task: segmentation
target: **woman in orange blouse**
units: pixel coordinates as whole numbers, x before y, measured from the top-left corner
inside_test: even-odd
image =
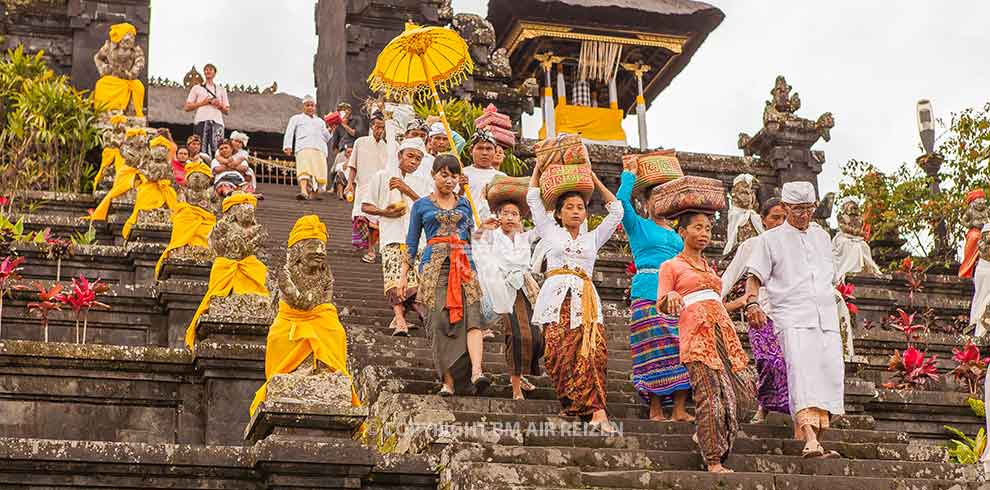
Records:
[[[677,229],[684,242],[683,252],[660,265],[657,297],[658,309],[669,315],[679,315],[680,359],[689,372],[696,408],[697,431],[696,438],[709,471],[719,473],[732,472],[722,464],[728,456],[737,432],[736,399],[732,377],[747,367],[748,359],[735,332],[733,324],[721,301],[721,281],[702,256],[702,252],[711,240],[712,220],[706,213],[690,212],[679,216]]]

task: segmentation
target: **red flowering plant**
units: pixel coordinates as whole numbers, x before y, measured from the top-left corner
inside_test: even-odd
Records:
[[[89,311],[94,307],[99,308],[110,309],[110,306],[96,300],[96,295],[104,293],[110,288],[105,283],[101,283],[99,278],[92,282],[92,283],[81,274],[80,277],[72,279],[72,291],[59,297],[60,301],[74,312],[75,317],[76,337],[76,342],[80,343],[80,338],[79,323],[81,318],[83,323],[82,332],[82,343],[85,344],[86,340],[86,334]]]
[[[926,269],[915,265],[911,257],[909,256],[904,258],[899,267],[898,272],[904,275],[905,281],[908,288],[909,296],[909,304],[913,306],[915,293],[919,293],[923,288],[924,277]]]
[[[988,362],[990,364],[990,357],[981,358],[979,348],[969,339],[963,349],[953,349],[953,359],[957,364],[955,368],[949,373],[956,382],[964,386],[968,389],[970,394],[977,393],[979,385],[983,381],[986,374]]]
[[[2,333],[2,314],[4,298],[14,290],[17,282],[21,279],[19,272],[23,269],[19,266],[24,262],[25,257],[13,257],[7,256],[0,264],[0,333]]]
[[[939,377],[935,364],[937,356],[926,357],[926,352],[921,351],[910,345],[902,354],[896,350],[889,360],[888,370],[895,373],[890,381],[881,385],[886,389],[911,389],[920,388],[930,382],[938,381]]]
[[[904,334],[906,342],[910,346],[914,340],[915,333],[921,330],[927,331],[927,326],[922,323],[915,323],[916,313],[908,314],[902,309],[897,309],[898,316],[893,317],[892,328],[901,332]]]
[[[836,286],[836,288],[839,292],[849,311],[850,315],[857,315],[859,311],[857,306],[854,303],[856,298],[853,294],[855,290],[855,286],[847,283],[843,283]]]
[[[29,312],[37,313],[41,319],[44,332],[44,341],[48,343],[49,335],[49,316],[51,312],[61,310],[62,301],[60,297],[63,287],[57,284],[48,289],[39,283],[35,282],[33,286],[38,292],[39,301],[27,303],[26,307]]]
[[[63,258],[71,255],[73,243],[70,239],[60,238],[56,237],[52,234],[50,229],[45,229],[44,232],[38,235],[35,240],[46,254],[48,259],[56,261],[56,281],[61,282],[61,262]]]

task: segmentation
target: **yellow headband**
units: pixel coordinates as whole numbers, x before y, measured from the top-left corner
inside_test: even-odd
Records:
[[[200,173],[210,177],[212,177],[212,171],[210,167],[203,163],[198,161],[193,161],[195,162],[190,162],[185,165],[185,171],[187,176],[193,173]]]
[[[121,115],[118,114],[113,116],[109,119],[109,123],[112,125],[117,125],[124,124],[127,122],[127,118],[125,116]]]
[[[109,37],[113,43],[119,43],[127,34],[136,35],[137,34],[136,29],[131,23],[121,23],[110,26]]]
[[[226,212],[233,206],[241,204],[249,204],[255,208],[257,204],[257,199],[253,195],[245,193],[237,193],[239,194],[234,194],[224,199],[222,203],[222,211]]]
[[[310,239],[315,239],[326,242],[328,238],[327,230],[325,224],[321,222],[318,216],[314,215],[308,215],[299,218],[293,227],[290,233],[287,244],[290,247],[301,240]]]
[[[125,137],[128,138],[134,137],[139,135],[142,136],[146,136],[147,132],[146,128],[128,128],[125,134]]]
[[[167,148],[171,146],[171,142],[168,139],[161,135],[158,135],[149,142],[149,147],[162,146]]]

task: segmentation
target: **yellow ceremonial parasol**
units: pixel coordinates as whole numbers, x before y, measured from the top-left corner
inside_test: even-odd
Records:
[[[453,30],[442,27],[421,27],[411,23],[406,23],[405,31],[390,42],[379,55],[375,67],[368,79],[370,89],[400,100],[431,94],[445,128],[452,153],[460,160],[440,98],[438,90],[447,91],[464,80],[473,71],[474,65],[469,53],[467,43]],[[471,204],[476,224],[480,222],[469,190],[465,189],[465,194]]]

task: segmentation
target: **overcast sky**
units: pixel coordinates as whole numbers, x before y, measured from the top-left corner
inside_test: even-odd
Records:
[[[803,100],[799,115],[815,120],[825,110],[833,113],[835,120],[831,143],[819,142],[814,149],[825,150],[827,162],[820,179],[824,191],[837,189],[842,165],[850,159],[868,160],[888,170],[919,155],[915,105],[919,97],[932,99],[937,116],[948,120],[950,113],[990,101],[990,68],[986,52],[990,39],[986,23],[990,16],[990,2],[983,0],[926,1],[918,0],[838,0],[827,2],[776,0],[710,0],[727,15],[685,69],[655,101],[648,113],[649,143],[689,151],[741,155],[736,146],[739,131],[755,133],[761,125],[762,111],[776,74],[784,74]],[[217,64],[221,81],[267,86],[277,79],[280,90],[299,96],[315,92],[312,68],[315,49],[314,0],[152,0],[150,74],[179,81],[193,63],[199,68],[207,61]],[[455,12],[487,13],[486,0],[453,0]],[[634,116],[624,124],[630,144],[639,142]],[[538,129],[538,119],[524,119],[524,135],[532,137]]]

